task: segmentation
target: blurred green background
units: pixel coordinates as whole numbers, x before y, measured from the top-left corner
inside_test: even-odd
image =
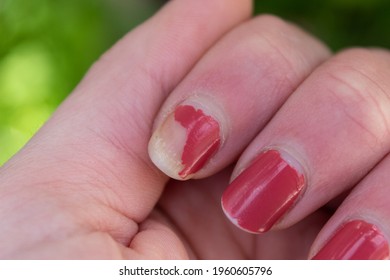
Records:
[[[89,67],[106,49],[127,32],[153,14],[165,1],[159,0],[0,0],[0,166],[24,145],[80,80]],[[371,46],[390,47],[390,0],[328,0],[320,1],[298,0],[293,1],[279,0],[255,0],[255,14],[270,13],[280,16],[296,23],[323,40],[335,51],[350,46]]]

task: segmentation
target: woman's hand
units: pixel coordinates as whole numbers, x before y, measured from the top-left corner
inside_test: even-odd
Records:
[[[390,192],[387,186],[390,176],[390,158],[386,156],[390,148],[390,54],[383,50],[351,49],[332,56],[323,44],[298,28],[273,16],[261,16],[250,19],[251,1],[217,0],[178,0],[170,2],[155,16],[123,38],[96,63],[81,83],[34,138],[0,170],[0,257],[5,258],[68,258],[185,259],[263,258],[268,259],[334,258],[389,259],[390,209]]]

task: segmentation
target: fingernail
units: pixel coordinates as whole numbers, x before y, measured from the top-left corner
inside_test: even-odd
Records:
[[[354,220],[343,225],[317,254],[312,258],[319,260],[321,259],[326,260],[374,260],[389,259],[389,245],[386,239],[376,226],[361,220]]]
[[[222,206],[225,213],[232,222],[242,229],[254,233],[259,233],[268,231],[284,214],[290,210],[297,200],[304,187],[305,183],[304,175],[300,166],[290,155],[283,151],[275,150],[266,150],[256,157],[251,165],[242,172],[227,188],[222,197]]]
[[[219,148],[221,143],[220,126],[217,120],[210,115],[205,113],[202,109],[196,108],[192,105],[179,105],[172,114],[170,114],[162,125],[156,131],[153,135],[149,144],[149,153],[152,160],[158,168],[169,176],[176,179],[188,179],[197,172],[202,169]]]

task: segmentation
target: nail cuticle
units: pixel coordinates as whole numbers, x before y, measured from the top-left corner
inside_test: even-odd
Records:
[[[243,172],[246,168],[252,164],[252,163],[258,156],[266,151],[270,151],[274,150],[279,151],[281,155],[284,155],[284,159],[294,168],[300,173],[304,176],[305,181],[305,185],[310,185],[310,177],[306,175],[311,174],[308,170],[308,164],[304,161],[304,157],[295,149],[286,143],[282,142],[282,144],[277,144],[267,145],[262,148],[257,149],[259,152],[253,156],[249,162],[245,163],[240,166],[239,170],[234,170],[229,182],[229,184]]]
[[[220,133],[221,147],[229,136],[229,130],[227,126],[230,122],[226,120],[228,116],[225,114],[222,106],[215,98],[212,94],[197,93],[183,100],[174,107],[172,113],[176,110],[177,107],[181,106],[185,106],[187,105],[203,111],[205,115],[211,116],[219,125],[220,129]]]

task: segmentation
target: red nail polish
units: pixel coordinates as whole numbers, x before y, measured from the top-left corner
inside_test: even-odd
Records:
[[[256,233],[268,231],[295,203],[304,187],[305,181],[303,174],[295,162],[293,167],[291,157],[284,152],[276,150],[266,150],[257,157],[252,164],[241,173],[229,186],[222,196],[222,206],[227,216],[239,227],[247,231]]]
[[[347,223],[342,226],[328,242],[312,259],[335,260],[372,260],[389,259],[390,252],[388,243],[386,239],[375,225],[370,224],[360,220],[356,220]]]
[[[174,116],[175,120],[181,124],[187,131],[187,137],[181,158],[181,162],[184,167],[179,173],[179,177],[185,178],[189,175],[199,171],[206,163],[215,152],[219,149],[221,140],[220,137],[220,128],[218,122],[210,116],[204,114],[204,112],[189,105],[181,105],[176,108]]]

